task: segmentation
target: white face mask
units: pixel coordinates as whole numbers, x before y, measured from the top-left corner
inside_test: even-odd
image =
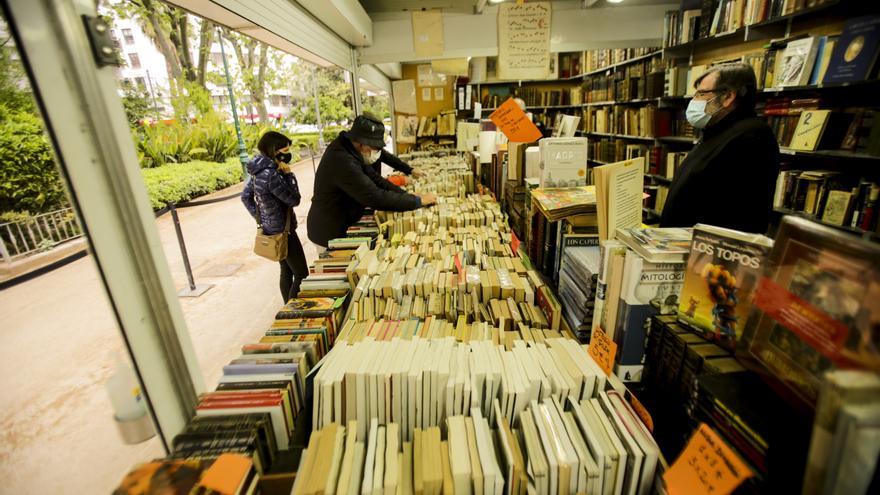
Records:
[[[711,100],[701,100],[691,99],[686,110],[686,119],[692,126],[698,129],[704,129],[711,119],[715,112],[710,114],[705,111],[707,104],[715,98]]]
[[[381,150],[373,150],[367,154],[361,153],[363,159],[366,164],[370,165],[376,163],[380,159],[381,155]]]

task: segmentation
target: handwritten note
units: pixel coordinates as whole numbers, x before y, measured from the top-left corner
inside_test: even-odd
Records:
[[[541,133],[516,103],[513,98],[509,98],[489,116],[503,134],[512,142],[531,142],[536,141],[542,137]]]
[[[612,373],[617,346],[615,342],[609,338],[605,332],[601,328],[597,326],[592,331],[588,352],[595,362],[601,367],[607,376]]]
[[[691,438],[685,449],[673,465],[663,476],[667,486],[667,490],[670,495],[728,495],[745,480],[753,475],[751,471],[730,447],[705,423],[701,423]]]
[[[551,10],[550,2],[531,2],[523,4],[502,3],[499,9],[498,17],[499,51],[497,74],[499,79],[514,80],[547,78],[550,73],[551,64],[550,43]]]

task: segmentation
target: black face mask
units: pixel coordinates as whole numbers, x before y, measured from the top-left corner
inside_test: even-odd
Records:
[[[289,153],[279,153],[275,155],[276,160],[277,160],[284,163],[289,163],[292,159],[292,154],[288,152]]]

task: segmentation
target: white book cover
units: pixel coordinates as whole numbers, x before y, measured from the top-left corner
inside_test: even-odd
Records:
[[[640,488],[644,454],[639,447],[626,427],[610,402],[608,396],[604,393],[600,393],[598,400],[601,409],[607,417],[610,424],[617,434],[627,452],[627,475],[623,495],[641,495]]]
[[[775,86],[779,87],[808,85],[809,81],[815,61],[818,45],[821,37],[814,36],[789,42],[786,46],[781,55],[782,59],[779,71],[776,75]]]
[[[377,439],[379,431],[378,420],[374,418],[370,422],[370,426],[368,436],[367,448],[363,468],[363,479],[361,485],[361,495],[371,495],[373,490],[373,479],[377,447]]]
[[[541,151],[541,166],[540,187],[545,188],[573,187],[586,185],[588,152],[589,146],[586,138],[563,138],[546,138],[539,141],[539,147]]]

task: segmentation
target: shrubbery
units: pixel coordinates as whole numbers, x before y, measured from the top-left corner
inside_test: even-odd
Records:
[[[236,156],[221,163],[198,161],[176,164],[169,164],[153,168],[142,170],[150,201],[154,211],[163,208],[172,202],[177,203],[210,193],[237,183],[242,180],[241,164]]]
[[[48,211],[67,204],[67,200],[54,160],[51,144],[44,134],[42,123],[39,117],[27,111],[13,110],[0,103],[0,211],[22,211],[39,212]]]

